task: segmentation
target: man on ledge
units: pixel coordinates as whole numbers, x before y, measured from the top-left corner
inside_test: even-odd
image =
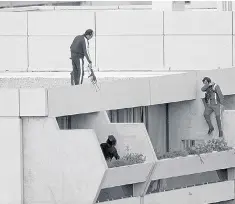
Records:
[[[214,130],[214,128],[211,122],[211,118],[210,117],[212,112],[215,112],[217,124],[219,132],[219,137],[223,137],[223,134],[221,120],[221,106],[223,106],[224,102],[224,97],[220,88],[219,85],[211,81],[212,80],[208,77],[204,77],[202,81],[204,85],[201,89],[201,91],[206,92],[205,95],[204,103],[205,107],[204,116],[207,123],[209,127],[208,134],[210,135]]]
[[[71,85],[78,85],[83,83],[84,71],[84,56],[85,56],[89,64],[88,67],[91,74],[93,80],[96,80],[92,67],[92,62],[90,58],[89,51],[89,41],[93,36],[94,33],[92,29],[87,29],[83,35],[79,35],[75,37],[70,47],[72,64],[73,68],[73,70],[71,73]]]

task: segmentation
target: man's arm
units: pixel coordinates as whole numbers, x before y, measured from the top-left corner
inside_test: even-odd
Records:
[[[84,39],[84,40],[82,44],[83,44],[83,48],[84,54],[89,64],[92,64],[92,62],[90,58],[88,49],[88,45],[85,38]]]
[[[201,89],[201,91],[205,92],[208,88],[209,86],[209,84],[205,84]]]
[[[224,103],[224,95],[223,95],[221,90],[219,86],[220,85],[216,85],[215,90],[218,95],[220,103],[223,105]]]
[[[120,159],[120,157],[117,152],[116,148],[114,146],[113,151],[112,153],[116,160]]]

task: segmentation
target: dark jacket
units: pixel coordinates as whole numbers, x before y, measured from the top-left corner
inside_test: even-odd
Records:
[[[115,148],[116,142],[116,140],[114,136],[109,136],[109,137],[106,142],[107,143],[102,143],[100,146],[104,155],[105,159],[108,160],[112,160],[112,159],[114,156],[117,161],[120,158],[117,152],[117,149]]]
[[[204,92],[206,92],[205,95],[205,102],[208,104],[217,104],[219,103],[223,105],[224,103],[224,97],[220,88],[220,86],[214,83],[213,83],[209,85],[205,85],[200,89]]]
[[[84,35],[79,35],[75,37],[70,47],[71,54],[71,58],[76,57],[82,58],[83,60],[84,56],[85,56],[88,62],[91,63],[92,63],[88,53],[88,49],[86,45],[86,40]],[[88,39],[87,42],[89,45]]]

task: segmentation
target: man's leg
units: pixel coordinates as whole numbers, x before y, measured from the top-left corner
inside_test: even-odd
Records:
[[[217,124],[219,132],[219,137],[223,137],[222,125],[221,118],[222,113],[221,110],[221,106],[220,104],[216,104],[215,106],[214,104],[212,108],[215,113],[216,117]]]
[[[204,117],[208,125],[209,129],[208,134],[211,134],[214,129],[214,128],[211,122],[211,117],[210,119],[211,114],[213,111],[211,107],[209,105],[205,104],[205,106]]]
[[[70,73],[71,77],[71,85],[74,85],[74,75],[73,71]]]
[[[81,81],[81,85],[83,83],[84,75],[84,60],[83,59],[79,59],[82,61],[80,61],[82,73]]]
[[[77,85],[81,84],[82,76],[82,68],[81,59],[77,58],[72,60],[73,62],[73,72],[74,84]]]

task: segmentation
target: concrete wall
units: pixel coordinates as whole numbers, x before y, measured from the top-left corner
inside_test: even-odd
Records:
[[[204,97],[204,93],[200,90],[203,84],[201,80],[206,76],[210,77],[215,83],[219,84],[222,91],[225,96],[225,109],[230,109],[230,110],[235,108],[233,87],[234,87],[234,81],[233,77],[235,73],[233,69],[222,69],[218,70],[208,71],[203,71],[197,72],[197,95],[196,100],[189,101],[185,101],[174,103],[169,103],[169,119],[170,125],[169,123],[170,149],[177,149],[181,148],[181,139],[190,139],[194,140],[194,139],[198,140],[209,139],[218,137],[217,127],[214,112],[211,117],[215,130],[212,136],[207,136],[208,128],[203,115],[204,111],[204,105],[201,99]]]
[[[117,140],[117,149],[121,157],[129,153],[141,153],[146,156],[146,161],[149,162],[154,161],[156,157],[155,156],[154,151],[144,124],[136,123],[109,123],[106,112],[99,112],[101,113],[81,114],[72,116],[72,121],[71,123],[72,129],[94,129],[95,132],[100,143],[106,142],[108,135],[113,134]]]
[[[23,119],[24,167],[24,203],[46,203],[50,204],[57,203],[80,203],[89,204],[94,203],[98,195],[100,187],[107,165],[103,156],[96,136],[93,130],[60,130],[54,118],[38,117],[24,117]],[[95,166],[95,171],[92,173],[87,173],[92,171]]]
[[[23,191],[22,186],[23,174],[22,169],[23,171],[22,156],[22,138],[21,119],[16,117],[0,117],[0,136],[1,134],[0,153],[1,164],[0,173],[0,203],[22,204],[22,193]]]
[[[81,86],[67,87],[48,89],[48,105],[49,115],[57,117],[59,116],[85,113],[109,110],[151,105],[168,103],[171,102],[187,100],[192,100],[196,98],[196,74],[192,72],[190,73],[184,73],[162,76],[139,78],[116,80],[111,82],[105,81],[99,83],[100,90],[96,92],[92,84],[82,84]],[[168,85],[170,84],[174,84],[174,88]],[[185,82],[189,86],[185,89]]]
[[[0,24],[2,28],[0,32],[0,39],[1,45],[0,52],[2,59],[0,63],[1,67],[0,71],[71,71],[71,62],[69,58],[70,53],[69,48],[74,37],[78,34],[82,34],[87,28],[95,29],[96,35],[91,41],[90,46],[90,53],[94,63],[98,67],[100,71],[111,70],[151,70],[155,71],[164,70],[168,70],[170,66],[172,70],[205,70],[229,67],[233,66],[233,54],[234,44],[232,31],[234,26],[232,22],[233,16],[232,12],[163,12],[151,10],[91,11],[80,10],[72,11],[59,11],[23,12],[0,12],[1,19]]]

